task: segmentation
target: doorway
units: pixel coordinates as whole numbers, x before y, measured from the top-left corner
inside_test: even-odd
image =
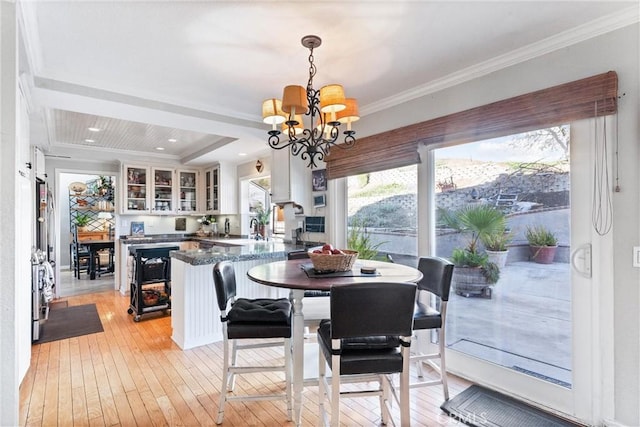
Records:
[[[480,383],[583,421],[597,419],[593,402],[598,398],[597,371],[593,349],[598,347],[597,336],[591,333],[595,301],[592,275],[606,276],[607,266],[594,264],[591,270],[591,252],[596,253],[600,244],[590,223],[593,165],[590,151],[593,146],[592,121],[585,121],[557,128],[555,136],[566,135],[566,147],[556,146],[532,133],[432,150],[429,156],[431,188],[435,189],[431,205],[441,208],[485,203],[505,213],[510,234],[509,255],[497,283],[490,287],[490,292],[478,295],[457,291],[453,282],[447,322],[447,343],[448,369]],[[551,264],[537,264],[532,258],[526,236],[528,228],[545,225],[558,238],[558,250]],[[446,227],[435,212],[431,229],[436,255],[450,257],[453,249],[463,244],[462,237]],[[536,134],[549,136],[548,130],[539,130]]]
[[[80,248],[83,239],[100,240],[113,240],[115,236],[116,217],[115,212],[116,202],[115,198],[116,176],[112,173],[85,173],[78,171],[56,171],[58,210],[57,220],[58,236],[56,248],[57,262],[56,266],[58,279],[56,289],[57,297],[64,297],[115,289],[115,251],[102,251],[97,254],[95,279],[91,280],[88,267],[88,258],[82,250],[82,257],[75,248]]]

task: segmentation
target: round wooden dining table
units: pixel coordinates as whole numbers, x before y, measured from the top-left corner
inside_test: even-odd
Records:
[[[312,268],[310,259],[298,259],[262,264],[252,268],[246,273],[250,280],[268,286],[290,289],[290,297],[293,307],[293,371],[292,375],[293,389],[293,409],[294,421],[297,426],[301,426],[301,415],[304,380],[304,318],[303,304],[304,290],[328,290],[333,286],[340,286],[354,283],[389,282],[411,282],[415,283],[422,279],[422,274],[418,269],[400,264],[395,263],[367,260],[357,260],[350,272],[321,274],[316,274]],[[361,267],[375,268],[375,273],[361,273]]]

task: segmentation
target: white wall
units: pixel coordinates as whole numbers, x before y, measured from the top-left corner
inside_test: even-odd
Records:
[[[1,1],[0,7],[0,189],[0,242],[0,282],[2,286],[2,298],[0,298],[0,370],[0,425],[18,425],[18,417],[20,373],[20,358],[25,358],[19,351],[21,342],[18,335],[22,332],[17,324],[18,313],[27,302],[18,300],[18,289],[15,248],[19,232],[15,229],[17,221],[14,203],[19,170],[17,165],[19,146],[17,142],[16,128],[17,58],[17,41],[16,10],[14,2]]]
[[[603,366],[602,390],[605,416],[612,416],[625,425],[640,425],[640,310],[640,276],[637,268],[632,267],[632,247],[640,244],[640,203],[639,194],[640,174],[638,169],[640,132],[639,128],[640,104],[639,66],[640,34],[639,25],[637,24],[560,50],[406,103],[395,108],[363,117],[358,123],[358,133],[360,137],[419,122],[518,95],[613,70],[618,73],[620,94],[618,119],[619,169],[621,192],[613,194],[614,222],[613,235],[614,283],[598,283],[601,292],[613,298],[615,309],[603,307],[601,323],[596,325],[604,335],[602,352]],[[615,329],[611,348],[606,348],[611,323]]]

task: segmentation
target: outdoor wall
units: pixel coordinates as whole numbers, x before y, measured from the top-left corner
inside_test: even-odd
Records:
[[[637,23],[623,28],[487,74],[480,69],[469,70],[468,79],[459,75],[450,77],[461,82],[453,87],[427,94],[387,110],[365,114],[358,123],[358,136],[362,137],[457,112],[493,102],[613,70],[617,72],[619,80],[619,113],[616,121],[618,138],[616,142],[619,149],[619,164],[615,170],[620,178],[621,191],[613,194],[613,228],[609,236],[593,238],[604,243],[612,239],[613,249],[594,261],[605,267],[613,264],[613,283],[596,283],[600,308],[598,325],[602,329],[594,332],[601,340],[596,359],[601,364],[597,367],[602,376],[602,382],[597,384],[596,399],[601,399],[604,408],[593,408],[594,412],[625,425],[640,425],[640,410],[637,404],[640,399],[640,279],[638,269],[633,267],[631,261],[632,247],[640,244],[640,203],[639,194],[640,182],[638,142],[640,138],[639,120],[640,113],[639,84],[639,27]]]

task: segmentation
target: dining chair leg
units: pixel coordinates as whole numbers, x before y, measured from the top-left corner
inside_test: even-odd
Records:
[[[222,384],[220,394],[219,408],[218,415],[216,422],[219,426],[223,421],[224,413],[224,407],[226,402],[227,392],[228,385],[231,379],[232,374],[230,373],[229,366],[229,342],[225,337],[223,345],[223,367]],[[222,331],[224,332],[226,337],[226,331]]]
[[[449,401],[449,396],[448,387],[446,366],[445,355],[445,329],[440,327],[439,336],[439,341],[440,363],[440,375],[442,383],[443,388],[443,392],[445,401]]]
[[[410,380],[409,376],[410,368],[410,347],[403,346],[401,351],[403,355],[403,368],[400,374],[400,398],[399,396],[400,404],[401,426],[410,426],[410,391],[409,384]]]
[[[231,357],[230,366],[233,368],[237,367],[237,341],[233,339],[231,346]],[[229,391],[233,392],[235,387],[236,374],[232,371],[229,377],[229,382],[228,387]]]
[[[332,355],[332,363],[331,367],[332,371],[331,382],[331,391],[330,395],[331,401],[331,427],[339,427],[340,425],[340,364],[340,357],[336,355]]]
[[[292,340],[289,338],[284,338],[284,352],[285,372],[285,376],[287,408],[287,420],[291,421],[293,417],[292,416],[292,355]]]
[[[326,363],[322,354],[322,350],[319,350],[319,354],[318,377],[318,412],[319,416],[318,421],[318,426],[326,427],[326,411],[324,403],[327,397],[326,382]]]
[[[379,401],[381,414],[381,421],[383,425],[388,425],[390,419],[392,419],[390,411],[391,407],[390,390],[391,385],[387,376],[385,375],[379,375],[378,378],[379,386],[381,390],[381,393],[379,397]]]

